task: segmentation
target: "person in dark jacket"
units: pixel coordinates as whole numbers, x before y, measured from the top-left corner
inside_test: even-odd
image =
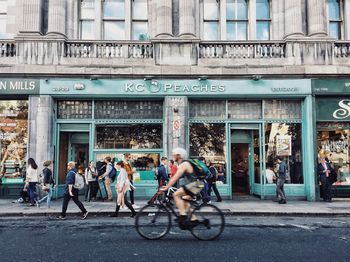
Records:
[[[327,163],[325,157],[321,157],[320,160],[320,164],[319,162],[317,171],[321,184],[320,190],[321,188],[321,195],[326,202],[331,202],[332,198],[332,194],[331,190],[332,184],[334,181],[332,177],[333,174],[335,174],[335,170],[333,169],[329,163]]]
[[[276,183],[278,198],[281,199],[277,202],[280,204],[286,204],[286,198],[284,190],[284,184],[286,180],[286,177],[287,167],[285,163],[286,162],[283,162],[281,157],[277,157],[276,160],[276,164],[278,164],[277,177],[277,185]]]
[[[213,174],[213,178],[212,179],[208,181],[208,192],[209,198],[211,195],[212,188],[216,196],[217,200],[217,202],[221,202],[222,200],[222,199],[218,190],[216,184],[218,173],[217,169],[215,167],[212,162],[210,162],[208,163],[209,171]]]
[[[66,219],[66,213],[69,201],[72,199],[82,212],[82,219],[84,219],[87,217],[88,213],[84,206],[79,200],[79,190],[75,188],[74,189],[75,180],[75,176],[77,172],[76,168],[75,167],[75,162],[69,162],[67,165],[68,172],[66,178],[66,185],[63,202],[61,215],[56,218],[61,219]]]
[[[46,160],[43,164],[44,168],[42,172],[44,177],[43,180],[43,190],[47,192],[47,195],[40,199],[39,202],[40,203],[44,201],[46,199],[48,209],[50,206],[53,190],[55,185],[52,170],[52,161],[48,160]]]
[[[167,157],[163,157],[161,158],[161,162],[160,164],[158,168],[157,166],[157,174],[158,186],[160,187],[166,184],[169,180],[167,167],[167,163],[168,161]]]

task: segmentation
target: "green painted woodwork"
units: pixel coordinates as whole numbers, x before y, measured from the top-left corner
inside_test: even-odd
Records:
[[[311,81],[313,95],[314,94],[320,95],[325,94],[323,95],[330,94],[337,94],[341,95],[350,94],[350,79],[314,79],[312,80]]]
[[[350,100],[349,98],[339,97],[335,98],[331,97],[325,98],[321,97],[323,98],[317,98],[316,101],[316,120],[319,121],[335,121],[339,122],[344,121],[350,121]]]

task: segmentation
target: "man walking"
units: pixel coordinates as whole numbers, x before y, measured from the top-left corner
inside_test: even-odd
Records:
[[[321,185],[320,190],[321,188],[321,195],[325,202],[331,202],[332,200],[332,186],[333,180],[332,182],[331,174],[334,174],[335,172],[331,165],[327,163],[325,157],[321,157],[320,159],[320,163],[318,165],[318,174],[320,179]]]
[[[79,200],[79,189],[75,188],[74,186],[76,182],[76,178],[77,171],[75,167],[75,162],[69,162],[67,165],[68,172],[66,178],[66,186],[63,201],[62,211],[61,215],[56,218],[64,220],[65,218],[66,220],[66,213],[68,205],[70,199],[73,199],[74,203],[79,207],[82,212],[82,219],[86,218],[88,214],[88,212],[83,205]]]
[[[109,156],[105,158],[106,168],[106,169],[105,173],[101,176],[98,178],[101,179],[99,180],[104,179],[104,185],[107,192],[107,200],[112,202],[113,198],[111,187],[111,183],[112,183],[110,176],[111,171],[112,173],[113,167],[111,161],[111,156],[110,158]]]
[[[283,162],[281,157],[277,157],[276,160],[277,165],[278,163],[277,178],[277,186],[276,184],[277,191],[277,195],[278,199],[281,199],[277,202],[280,204],[287,204],[284,189],[284,185],[286,178],[286,174],[287,168],[285,163]]]
[[[167,164],[168,160],[167,157],[163,157],[162,156],[160,165],[161,166],[157,167],[157,176],[158,184],[159,188],[165,185],[169,180],[167,168]]]

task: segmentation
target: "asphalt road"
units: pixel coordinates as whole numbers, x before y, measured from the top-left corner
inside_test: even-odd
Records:
[[[173,227],[169,235],[158,241],[149,241],[141,239],[134,229],[132,219],[128,218],[113,219],[97,217],[82,221],[74,216],[65,221],[58,221],[48,218],[0,218],[0,238],[1,244],[0,255],[0,261],[95,261],[237,261],[349,261],[350,237],[350,218],[327,218],[251,217],[227,217],[227,225],[223,234],[218,240],[208,242],[198,241],[188,232]]]

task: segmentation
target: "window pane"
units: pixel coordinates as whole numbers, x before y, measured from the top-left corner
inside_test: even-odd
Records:
[[[11,100],[7,101],[0,101],[0,149],[0,157],[1,161],[0,168],[4,173],[2,179],[2,184],[15,183],[23,183],[23,179],[25,176],[25,164],[27,152],[28,134],[28,101],[22,100]]]
[[[95,25],[94,21],[81,21],[81,39],[84,39],[91,40],[95,39]]]
[[[95,149],[143,149],[147,148],[149,149],[162,148],[162,124],[129,124],[127,125],[102,125],[96,126],[96,142]]]
[[[227,31],[226,32],[227,40],[246,40],[247,38],[247,23],[245,22],[228,22],[226,28]]]
[[[332,20],[340,20],[340,5],[339,0],[328,0],[329,19]]]
[[[224,100],[220,101],[190,101],[189,107],[190,117],[193,118],[215,118],[215,119],[219,118],[223,119],[226,115],[226,104]]]
[[[266,158],[266,169],[275,170],[276,168],[274,160],[277,156],[283,157],[283,161],[287,164],[287,176],[286,183],[299,184],[303,184],[302,152],[301,125],[302,124],[271,123],[265,125],[265,140],[267,144],[265,148]]]
[[[331,22],[329,26],[329,36],[336,39],[340,39],[340,23],[338,22]]]
[[[109,21],[105,21],[104,24],[104,40],[125,40],[125,23],[123,22]]]
[[[278,100],[264,100],[264,117],[267,119],[301,119],[301,103],[300,101]]]
[[[269,19],[270,17],[270,11],[269,0],[256,0],[256,18],[259,19]]]
[[[259,40],[269,40],[270,38],[270,32],[269,34],[270,26],[270,22],[257,22],[256,27],[257,25],[256,34],[256,39]]]
[[[148,18],[148,11],[147,0],[133,0],[132,17],[133,20],[147,20]]]
[[[226,143],[225,124],[194,123],[190,125],[190,158],[197,158],[200,156],[205,157],[206,161],[212,162],[216,168],[218,172],[218,184],[222,183],[226,183],[226,147]]]
[[[133,22],[133,40],[147,40],[149,39],[148,32],[148,22]]]
[[[226,19],[231,20],[237,19],[236,18],[236,9],[235,0],[227,0],[226,11]]]
[[[85,1],[81,2],[81,19],[94,19],[95,17],[95,0],[83,0]]]
[[[237,19],[247,19],[248,14],[247,1],[245,0],[237,0]]]
[[[259,101],[229,101],[228,104],[228,118],[233,119],[261,119],[262,117],[262,103]]]
[[[237,25],[237,40],[246,40],[247,38],[247,23],[245,22],[238,22]]]
[[[226,39],[229,40],[236,40],[236,23],[234,22],[228,22],[226,26]]]
[[[6,26],[7,18],[6,20],[7,16],[5,15],[0,15],[0,39],[1,39],[6,36]]]
[[[219,4],[217,0],[204,0],[204,20],[218,20],[219,18]]]
[[[204,22],[204,40],[218,40],[219,38],[219,34],[218,30],[219,30],[218,22]]]
[[[125,1],[123,0],[105,0],[104,3],[104,9],[103,7],[104,13],[104,18],[107,19],[124,19],[125,17]]]
[[[92,102],[90,101],[59,101],[58,104],[58,119],[88,119],[92,118]]]
[[[0,0],[0,13],[7,13],[7,0]]]
[[[350,185],[350,153],[349,149],[350,135],[350,131],[348,127],[342,128],[340,124],[338,128],[335,126],[339,123],[326,123],[330,126],[334,126],[334,128],[329,128],[321,130],[318,130],[317,137],[318,153],[319,157],[327,157],[330,163],[336,171],[337,175],[337,180],[334,185]]]

